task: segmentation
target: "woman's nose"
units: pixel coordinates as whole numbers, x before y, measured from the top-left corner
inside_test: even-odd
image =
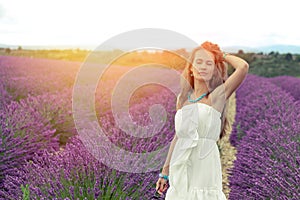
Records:
[[[197,64],[197,66],[195,66],[195,68],[196,70],[201,71],[202,70],[203,71],[207,69],[205,68],[207,68],[205,64]]]
[[[207,67],[205,64],[201,64],[199,67],[199,69],[201,69],[205,70]]]

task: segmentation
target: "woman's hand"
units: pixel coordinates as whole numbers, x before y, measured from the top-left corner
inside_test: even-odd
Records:
[[[169,187],[168,182],[167,180],[163,178],[159,178],[157,182],[156,183],[156,189],[161,196],[168,188]]]

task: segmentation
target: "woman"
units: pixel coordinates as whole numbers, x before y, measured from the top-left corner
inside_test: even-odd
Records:
[[[245,78],[249,67],[247,62],[236,56],[224,53],[220,50],[219,46],[210,42],[204,42],[201,46],[193,50],[181,77],[181,91],[177,99],[175,119],[175,135],[170,146],[166,161],[160,174],[156,186],[159,194],[166,193],[165,200],[194,200],[203,199],[207,200],[226,199],[225,195],[222,191],[222,172],[219,152],[216,141],[224,136],[226,124],[226,104],[228,99],[234,91],[238,88]],[[228,78],[227,71],[227,63],[236,69]]]

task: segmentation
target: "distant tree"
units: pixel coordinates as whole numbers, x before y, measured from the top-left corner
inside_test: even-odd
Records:
[[[22,47],[20,46],[18,46],[18,50],[22,50]]]
[[[276,58],[279,56],[279,52],[275,51],[277,52],[272,51],[267,55],[272,56]]]
[[[11,49],[10,48],[6,48],[5,51],[5,53],[10,54],[11,53]]]
[[[290,61],[294,60],[293,59],[293,57],[291,53],[287,53],[285,56],[285,60]]]
[[[238,54],[244,54],[244,51],[242,50],[238,50]]]

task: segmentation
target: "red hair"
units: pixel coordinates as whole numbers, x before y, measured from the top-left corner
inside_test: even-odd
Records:
[[[201,47],[210,52],[214,55],[214,60],[218,70],[223,80],[224,83],[227,78],[227,69],[224,63],[223,54],[223,53],[220,48],[217,44],[214,44],[208,41],[207,41],[203,43],[202,42]]]

